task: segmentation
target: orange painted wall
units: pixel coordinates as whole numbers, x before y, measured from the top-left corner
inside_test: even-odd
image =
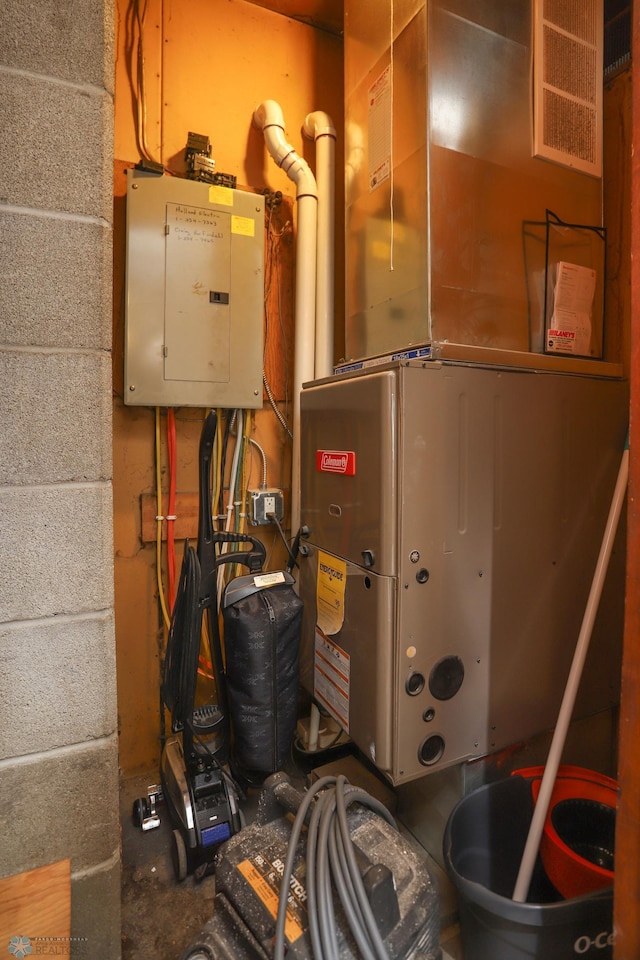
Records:
[[[280,102],[287,125],[287,139],[315,167],[314,144],[303,139],[300,130],[305,115],[315,109],[329,112],[339,132],[343,127],[342,39],[240,0],[148,0],[143,33],[146,139],[149,152],[175,174],[184,172],[183,157],[188,131],[209,135],[217,170],[235,175],[239,186],[280,191],[291,198],[293,185],[265,152],[263,135],[252,126],[253,110],[265,98]],[[117,46],[115,103],[114,356],[114,413],[113,430],[115,591],[121,769],[124,775],[157,767],[160,752],[159,669],[164,640],[157,600],[155,545],[142,543],[140,497],[154,492],[154,410],[123,405],[124,270],[124,168],[139,161],[135,117],[136,103],[130,79],[132,7],[124,0],[116,0]],[[266,451],[269,484],[289,489],[290,444],[268,405],[256,413],[253,436]],[[191,408],[176,411],[178,442],[177,490],[197,492],[197,455],[202,411]],[[343,330],[343,198],[341,164],[342,142],[337,142],[336,225],[336,331]],[[282,314],[292,315],[294,238],[285,238],[282,296]],[[284,381],[282,368],[293,353],[290,341],[271,361],[275,381]],[[281,550],[270,527],[264,537],[267,548],[273,547],[271,568],[282,564]],[[163,444],[163,484],[166,498],[166,451]],[[254,480],[260,481],[260,463],[254,462]],[[341,356],[341,343],[338,337],[335,356]],[[295,205],[289,207],[295,226]]]

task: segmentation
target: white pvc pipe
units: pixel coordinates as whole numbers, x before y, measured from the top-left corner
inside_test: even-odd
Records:
[[[293,400],[292,480],[291,503],[291,531],[294,536],[300,525],[300,396],[303,383],[314,379],[315,317],[315,288],[316,276],[315,253],[317,221],[317,199],[306,196],[298,200],[296,281],[295,304],[295,334]]]
[[[354,182],[363,164],[365,152],[362,128],[358,125],[352,122],[348,122],[345,126],[346,145],[345,146],[345,191],[347,202],[351,199],[352,190]]]
[[[335,224],[335,152],[336,132],[333,122],[327,113],[316,111],[306,116],[303,126],[303,135],[315,141],[318,196],[317,251],[315,354],[315,379],[333,375],[334,347],[334,276]]]
[[[319,710],[315,702],[312,702],[310,711],[309,728],[309,738],[307,748],[309,752],[316,752],[318,745],[318,739],[320,715]]]
[[[292,489],[291,494],[291,529],[294,534],[300,526],[300,393],[303,382],[314,379],[316,283],[316,259],[318,199],[316,181],[307,163],[286,140],[284,133],[285,126],[281,108],[274,100],[266,100],[257,107],[253,115],[254,124],[263,131],[266,145],[270,155],[296,185],[297,213],[294,376],[293,393]]]
[[[512,899],[522,903],[526,902],[542,834],[578,690],[604,582],[627,486],[629,451],[626,447],[623,454],[593,579],[568,679],[532,819]]]

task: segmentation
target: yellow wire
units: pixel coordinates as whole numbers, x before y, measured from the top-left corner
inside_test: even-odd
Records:
[[[156,574],[159,598],[164,622],[168,630],[170,626],[170,619],[166,604],[162,579],[162,499],[161,476],[161,456],[160,407],[155,407],[155,461],[156,483],[156,506],[157,510],[156,517]]]

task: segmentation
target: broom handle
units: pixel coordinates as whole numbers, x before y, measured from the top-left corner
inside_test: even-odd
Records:
[[[629,451],[627,444],[623,453],[599,555],[571,667],[551,744],[514,890],[513,901],[526,902],[545,821],[563,750],[589,645],[594,622],[599,603],[627,486]]]

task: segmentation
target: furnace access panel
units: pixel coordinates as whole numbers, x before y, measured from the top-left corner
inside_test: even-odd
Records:
[[[261,408],[262,404],[264,255],[264,197],[251,193],[170,176],[157,176],[128,171],[125,336],[125,403],[139,405]]]
[[[396,785],[469,758],[483,756],[554,728],[578,637],[624,444],[628,412],[627,384],[620,380],[433,362],[396,363],[307,385],[301,395],[301,521],[310,529],[299,564],[300,596],[305,601],[299,666],[303,685],[349,734],[361,751]],[[609,709],[618,697],[623,605],[623,548],[618,545],[605,586],[576,703],[576,718]]]

